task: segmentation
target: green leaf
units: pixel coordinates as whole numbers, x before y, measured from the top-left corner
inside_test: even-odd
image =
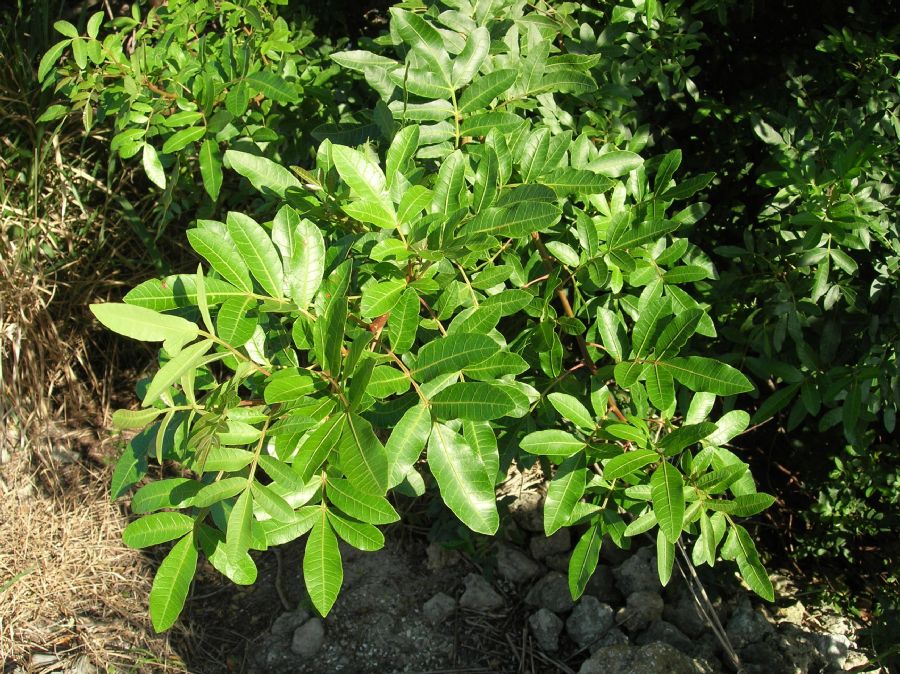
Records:
[[[392,17],[391,24],[392,29],[396,29],[401,39],[412,47],[425,58],[435,73],[439,73],[444,81],[448,84],[448,91],[450,82],[450,72],[449,57],[440,34],[434,27],[417,14],[393,6],[390,11]]]
[[[714,173],[704,173],[683,181],[677,185],[666,190],[660,197],[664,201],[683,199],[689,198],[709,184],[715,175]]]
[[[278,494],[272,489],[254,480],[251,484],[254,503],[274,519],[278,521],[288,523],[293,521],[295,517],[294,509]]]
[[[639,167],[643,164],[643,159],[638,155],[632,152],[626,151],[613,151],[602,155],[597,159],[590,163],[588,167],[589,169],[609,178],[616,178],[626,174]]]
[[[181,317],[163,314],[141,307],[118,303],[90,304],[90,309],[97,319],[105,326],[116,333],[141,341],[163,341],[165,349],[171,353],[179,351],[184,345],[194,340],[200,332],[197,325]]]
[[[561,197],[570,194],[585,195],[597,195],[607,191],[615,185],[614,181],[602,175],[588,170],[564,167],[555,169],[540,176],[538,182],[551,188]]]
[[[437,393],[431,400],[431,408],[435,418],[446,419],[463,419],[475,421],[486,421],[499,418],[507,415],[514,411],[515,403],[512,399],[503,389],[489,383],[475,382],[461,382],[453,384]]]
[[[154,578],[149,597],[150,614],[154,629],[159,632],[169,629],[175,622],[183,609],[197,565],[198,555],[193,539],[193,535],[189,534],[183,537],[171,550],[160,565]]]
[[[729,442],[735,437],[743,432],[750,424],[750,415],[746,412],[742,410],[732,410],[721,417],[716,423],[717,429],[704,439],[704,444],[714,446],[722,446]]]
[[[465,187],[466,160],[461,150],[456,150],[446,157],[441,164],[435,182],[432,195],[432,211],[447,214],[457,210],[460,206],[460,197]]]
[[[386,179],[380,167],[374,163],[363,153],[346,146],[336,145],[332,147],[332,160],[342,180],[350,187],[354,194],[364,201],[367,208],[376,209],[394,227],[397,223],[396,213],[386,190]]]
[[[204,136],[206,132],[206,127],[189,127],[178,131],[168,138],[163,145],[162,150],[163,154],[171,154],[179,151],[188,145],[198,140]]]
[[[422,454],[431,432],[431,413],[429,408],[421,404],[409,408],[395,426],[386,444],[386,452],[389,463],[389,476],[388,487],[393,488],[402,482],[409,471]]]
[[[401,518],[387,499],[381,496],[364,492],[356,488],[347,479],[333,478],[328,480],[327,487],[327,495],[330,502],[346,514],[368,524],[387,524],[395,522]]]
[[[295,512],[294,520],[287,522],[279,522],[275,520],[267,520],[260,522],[260,526],[264,533],[268,547],[281,545],[295,540],[309,531],[317,520],[321,510],[321,506],[304,506]]]
[[[559,463],[565,459],[583,450],[586,443],[569,433],[559,430],[543,430],[530,433],[521,440],[520,447],[528,453],[547,456],[554,462]]]
[[[162,164],[154,147],[148,143],[143,144],[142,162],[145,172],[149,179],[161,189],[166,190],[166,176]]]
[[[150,434],[145,430],[127,443],[124,452],[117,462],[110,483],[110,500],[115,500],[145,475],[148,467],[147,462],[146,439]]]
[[[653,349],[656,328],[661,318],[671,313],[671,301],[666,297],[654,297],[642,310],[632,332],[632,358],[645,358]]]
[[[53,26],[56,31],[69,38],[75,38],[79,37],[78,31],[74,25],[67,21],[63,20],[58,20],[53,23]]]
[[[278,75],[269,71],[258,71],[247,76],[246,80],[252,89],[275,101],[283,104],[296,103],[299,99],[299,94],[296,86],[288,82]]]
[[[493,111],[474,115],[466,118],[461,126],[460,134],[464,136],[477,137],[484,137],[493,129],[497,129],[499,133],[505,134],[513,132],[525,123],[523,118],[513,113],[498,111]]]
[[[636,227],[625,227],[614,232],[608,243],[610,250],[628,250],[658,239],[676,230],[681,226],[680,222],[665,220],[657,220],[644,223]]]
[[[186,515],[174,512],[162,512],[146,515],[126,526],[122,534],[122,538],[125,545],[132,548],[141,549],[169,541],[182,536],[191,531],[194,526],[194,520]]]
[[[579,540],[570,557],[568,569],[568,586],[573,600],[577,600],[583,593],[598,564],[601,545],[603,535],[599,524],[592,524]]]
[[[462,333],[456,333],[439,339],[435,339],[423,345],[419,351],[413,374],[419,382],[427,382],[441,375],[458,372],[471,365],[476,365],[485,360],[499,350],[498,343],[486,335]]]
[[[256,189],[266,194],[273,194],[283,199],[289,189],[302,190],[302,185],[292,172],[273,161],[266,158],[235,150],[227,150],[224,155],[225,162],[238,173],[249,180]]]
[[[388,150],[386,160],[386,171],[388,187],[395,183],[397,177],[401,176],[408,163],[413,157],[418,148],[420,133],[418,125],[411,125],[398,130]]]
[[[467,35],[465,46],[453,63],[452,70],[452,85],[456,89],[466,85],[473,79],[488,55],[490,49],[491,37],[489,31],[484,26],[480,26]]]
[[[573,396],[558,392],[549,394],[548,398],[555,409],[566,419],[582,429],[593,430],[596,425],[594,418],[585,406]]]
[[[626,476],[631,474],[643,467],[659,460],[660,456],[657,452],[645,449],[636,449],[614,457],[605,463],[603,470],[603,477],[607,480],[611,480]]]
[[[240,254],[234,242],[230,236],[222,236],[209,229],[191,229],[186,232],[188,239],[195,251],[205,258],[213,269],[229,282],[238,288],[249,293],[253,290],[252,282],[249,271]]]
[[[411,288],[406,288],[393,308],[387,324],[388,334],[393,351],[398,354],[406,353],[413,345],[418,328],[420,304],[419,298],[415,290]]]
[[[258,324],[258,319],[254,316],[249,316],[248,312],[257,306],[257,300],[247,297],[242,298],[232,298],[223,303],[218,312],[216,323],[218,337],[231,346],[238,348],[246,344],[252,337]]]
[[[370,423],[366,420],[354,414],[348,414],[345,428],[340,441],[341,465],[347,477],[354,486],[367,493],[383,494],[387,490],[388,476],[388,463],[385,448],[375,434]]]
[[[341,517],[332,511],[327,512],[329,522],[339,537],[355,548],[366,551],[375,551],[384,547],[384,537],[380,530],[368,523],[356,522]]]
[[[308,482],[325,461],[330,453],[337,445],[346,426],[346,417],[342,415],[337,415],[324,421],[312,431],[298,448],[296,458],[293,463],[293,468],[300,476],[303,483]]]
[[[659,579],[662,586],[666,586],[671,578],[673,570],[675,558],[675,548],[674,543],[670,542],[661,527],[657,532],[657,566]]]
[[[299,306],[304,308],[311,303],[322,282],[325,265],[325,243],[321,231],[309,220],[302,218],[289,206],[284,206],[277,213],[273,223],[272,238],[281,253],[284,270],[285,292]]]
[[[704,314],[703,309],[693,308],[684,311],[673,318],[662,331],[652,347],[656,358],[663,359],[676,355],[681,348],[694,333]]]
[[[214,504],[226,499],[229,499],[245,490],[248,480],[244,477],[231,477],[218,480],[201,488],[194,497],[193,501],[193,505],[198,508],[207,508]]]
[[[680,165],[682,160],[682,151],[676,148],[665,155],[659,165],[654,181],[654,195],[657,196],[667,188],[675,172]]]
[[[734,395],[752,390],[753,386],[745,376],[733,367],[714,359],[696,356],[674,358],[658,364],[669,370],[674,378],[692,391],[704,391],[723,396]]]
[[[554,225],[560,220],[561,210],[554,204],[535,201],[522,201],[506,207],[492,207],[481,212],[464,227],[463,234],[470,237],[485,235],[516,238],[528,235],[533,232],[543,230]]]
[[[564,461],[557,471],[549,485],[545,502],[543,520],[545,535],[550,536],[569,522],[576,505],[581,499],[584,494],[586,481],[584,453],[578,453]]]
[[[614,369],[614,377],[616,382],[620,387],[629,388],[635,384],[641,376],[645,368],[644,363],[633,361],[624,361],[617,364]]]
[[[269,378],[264,391],[264,397],[266,404],[271,405],[296,400],[314,391],[320,379],[306,370],[295,368],[287,368],[276,372]]]
[[[621,327],[621,322],[616,314],[605,308],[599,307],[597,311],[597,326],[603,345],[609,354],[617,363],[621,362],[624,357],[624,352],[619,335]]]
[[[485,107],[494,99],[510,89],[517,79],[517,71],[510,69],[503,69],[494,71],[476,79],[471,85],[466,88],[459,100],[459,111],[463,114],[468,114]]]
[[[228,517],[226,535],[225,550],[229,559],[239,561],[251,546],[253,513],[253,500],[250,488],[245,488],[238,497]]]
[[[495,533],[499,525],[499,517],[496,505],[493,476],[489,476],[480,458],[459,433],[440,423],[434,423],[429,440],[427,453],[429,466],[438,484],[443,500],[462,522],[475,532],[491,535]]]
[[[53,45],[42,57],[39,64],[37,75],[38,81],[43,82],[65,49],[71,43],[71,39],[64,39]]]
[[[652,404],[658,409],[662,411],[673,410],[675,402],[675,394],[674,381],[672,376],[668,371],[661,368],[656,363],[652,363],[644,368],[645,384],[648,396]]]
[[[229,212],[226,219],[227,230],[245,264],[253,276],[270,296],[276,298],[283,298],[284,273],[280,258],[274,244],[268,234],[255,220],[241,213]]]
[[[326,508],[322,507],[309,535],[304,553],[303,566],[304,580],[311,602],[323,617],[328,614],[337,598],[343,581],[343,571],[337,539],[331,526],[328,521]]]
[[[626,527],[624,534],[627,537],[632,537],[647,532],[658,524],[656,516],[653,510],[649,510],[633,521]]]
[[[406,282],[400,279],[391,279],[391,280],[370,284],[363,289],[360,305],[360,311],[363,318],[371,319],[382,315],[391,312],[399,300],[406,287]]]
[[[166,508],[180,509],[190,506],[194,497],[203,485],[198,481],[185,478],[169,478],[148,483],[143,486],[133,495],[131,503],[131,510],[136,513],[147,513]]]
[[[142,402],[142,407],[148,407],[154,402],[173,384],[180,381],[183,375],[189,371],[199,366],[205,354],[211,349],[214,343],[210,340],[203,340],[185,348],[163,366],[154,376],[147,389]]]
[[[650,481],[653,509],[656,514],[659,525],[668,540],[674,544],[678,539],[682,530],[685,506],[683,491],[684,482],[680,472],[669,463],[664,462],[654,471]]]
[[[221,153],[217,142],[213,139],[206,139],[201,146],[199,156],[199,165],[204,188],[209,196],[213,201],[217,200],[223,180],[222,161]]]
[[[156,419],[162,413],[161,409],[149,409],[133,410],[121,409],[117,410],[113,413],[112,422],[113,427],[120,430],[142,428]]]

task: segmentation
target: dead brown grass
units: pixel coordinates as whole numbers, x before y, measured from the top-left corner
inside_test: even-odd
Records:
[[[35,654],[51,654],[59,659],[52,667],[67,669],[85,657],[106,672],[112,666],[126,671],[183,672],[187,670],[170,645],[170,637],[154,634],[149,622],[146,605],[152,574],[147,558],[120,543],[124,518],[119,506],[110,503],[106,493],[109,471],[89,470],[82,464],[54,465],[55,480],[47,480],[39,468],[36,472],[23,451],[6,455],[7,463],[0,467],[0,653],[5,667],[16,663],[28,668]]]

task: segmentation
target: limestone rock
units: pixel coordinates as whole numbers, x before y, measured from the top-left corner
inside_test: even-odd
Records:
[[[439,624],[445,621],[449,616],[453,614],[456,608],[456,601],[451,597],[442,592],[438,592],[423,605],[423,613],[426,619],[430,624],[435,625]]]
[[[558,614],[565,613],[572,609],[574,604],[569,591],[566,576],[556,571],[551,571],[541,578],[529,591],[525,598],[526,604],[536,607],[545,608]]]
[[[548,556],[567,552],[571,547],[571,536],[569,528],[565,527],[560,529],[551,536],[533,536],[530,542],[530,550],[532,555],[535,559],[540,560]]]
[[[566,622],[566,632],[579,647],[585,647],[599,640],[610,629],[614,626],[614,611],[609,605],[602,603],[593,596],[585,595],[577,604]]]
[[[658,591],[660,587],[656,565],[655,554],[651,548],[643,547],[617,567],[613,572],[619,589],[625,596],[644,591]]]
[[[472,610],[487,612],[494,611],[500,609],[504,606],[504,600],[481,575],[471,573],[466,576],[465,581],[466,588],[459,602],[461,607]]]
[[[556,614],[545,608],[541,608],[529,617],[528,623],[537,644],[540,649],[546,652],[554,652],[558,650],[558,640],[563,628],[563,622]]]
[[[659,593],[641,591],[632,593],[628,596],[625,607],[619,610],[616,616],[616,622],[633,634],[647,628],[654,622],[661,619],[664,606],[663,600]]]
[[[538,576],[541,571],[541,566],[518,549],[505,545],[501,545],[498,550],[497,557],[498,571],[501,576],[513,583],[524,583]]]
[[[315,655],[320,649],[324,643],[325,631],[324,623],[321,619],[314,617],[309,620],[298,628],[294,632],[291,644],[291,651],[295,654],[305,658],[309,658]]]

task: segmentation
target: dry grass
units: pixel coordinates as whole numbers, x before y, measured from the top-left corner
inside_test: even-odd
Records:
[[[145,605],[151,582],[149,560],[120,543],[124,519],[119,507],[110,503],[105,492],[109,477],[106,471],[88,472],[83,465],[53,466],[53,480],[48,480],[47,469],[33,470],[24,452],[13,452],[0,470],[0,652],[11,663],[28,666],[35,654],[54,654],[59,660],[53,668],[71,666],[84,656],[101,668],[120,667],[126,671],[187,671],[179,658],[174,653],[167,638],[153,634]]]

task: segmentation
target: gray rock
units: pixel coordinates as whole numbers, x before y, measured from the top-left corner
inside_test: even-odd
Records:
[[[269,631],[275,636],[281,638],[286,638],[293,634],[295,630],[306,622],[310,617],[309,612],[302,608],[299,608],[294,611],[285,612],[278,616]]]
[[[825,633],[817,636],[816,644],[819,651],[829,664],[836,665],[839,669],[843,669],[848,659],[848,655],[854,644],[847,636],[840,634],[835,634]]]
[[[622,644],[599,649],[583,664],[578,674],[711,674],[712,670],[709,665],[700,660],[696,660],[682,653],[665,643],[653,643],[639,647]]]
[[[528,624],[539,648],[546,652],[554,652],[558,650],[558,640],[563,628],[563,623],[561,619],[551,611],[545,608],[541,608],[529,617]]]
[[[442,623],[456,610],[456,600],[442,592],[439,592],[423,604],[423,613],[425,618],[430,624],[435,625]]]
[[[777,614],[779,620],[792,623],[796,625],[802,625],[806,612],[804,605],[801,601],[796,601],[796,602],[788,606],[778,609]]]
[[[570,552],[546,556],[542,561],[548,569],[555,570],[565,574],[567,574],[570,560]]]
[[[460,557],[459,552],[445,548],[438,543],[432,542],[426,547],[427,563],[428,570],[437,571],[454,565],[459,561]]]
[[[612,627],[603,637],[590,646],[590,652],[593,653],[602,648],[610,646],[630,643],[628,636],[617,627]]]
[[[609,605],[602,603],[593,596],[585,595],[576,605],[566,622],[566,632],[579,647],[585,647],[595,642],[605,635],[608,630],[614,626],[614,611]]]
[[[585,594],[591,595],[603,602],[611,604],[615,604],[623,601],[624,597],[621,592],[617,589],[612,567],[606,564],[598,564],[585,589]]]
[[[616,616],[616,622],[630,632],[635,633],[645,629],[662,617],[664,605],[662,597],[657,592],[634,592],[628,596],[625,607],[619,610]]]
[[[461,607],[476,611],[488,612],[498,610],[504,606],[504,600],[481,575],[471,573],[466,576],[465,581],[466,588],[459,602]]]
[[[575,606],[569,591],[567,579],[561,572],[551,571],[534,584],[525,597],[526,604],[536,607],[545,608],[558,614],[567,612]]]
[[[779,651],[787,663],[787,667],[781,671],[799,672],[803,673],[817,671],[827,664],[824,658],[817,647],[816,636],[790,623],[782,623],[774,635],[770,635],[768,639],[759,646],[760,649],[765,648]],[[751,650],[751,648],[746,648],[742,652]]]
[[[545,536],[533,536],[530,542],[530,552],[535,559],[540,560],[550,555],[568,552],[571,547],[571,535],[568,527],[559,530],[549,537]]]
[[[321,619],[314,617],[295,630],[291,644],[291,651],[295,654],[302,657],[309,658],[315,655],[320,649],[324,643],[325,631],[324,623]]]
[[[502,577],[514,583],[524,583],[538,576],[541,571],[541,566],[518,549],[505,545],[500,545],[497,553],[498,571]]]
[[[687,593],[682,593],[676,602],[665,606],[663,616],[666,621],[677,626],[683,633],[690,637],[698,637],[708,629],[706,620],[692,597]]]
[[[762,640],[773,631],[773,627],[762,613],[754,608],[748,600],[744,599],[739,604],[731,616],[727,624],[726,633],[735,648],[739,649]]]
[[[543,532],[543,505],[544,497],[541,493],[534,491],[524,491],[517,495],[515,499],[509,506],[509,511],[517,525],[526,531],[533,532]]]
[[[694,642],[673,624],[663,620],[658,620],[651,624],[649,628],[638,636],[635,641],[640,645],[644,645],[656,642],[662,642],[670,645],[682,652],[689,654],[694,653]]]
[[[660,587],[656,565],[655,554],[651,548],[643,547],[617,567],[613,572],[619,590],[626,596],[636,592],[647,591],[658,591]]]

